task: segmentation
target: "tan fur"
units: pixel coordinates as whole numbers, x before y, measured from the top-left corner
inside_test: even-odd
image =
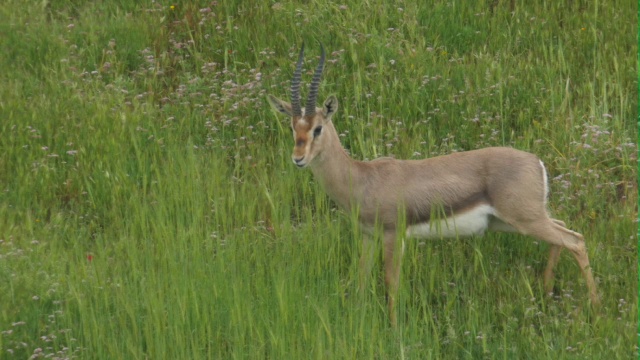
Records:
[[[582,235],[567,229],[562,221],[549,218],[546,207],[546,185],[545,172],[539,159],[532,154],[510,148],[495,147],[418,160],[399,160],[383,158],[368,162],[356,161],[350,158],[342,147],[331,119],[337,108],[337,99],[331,96],[313,117],[291,117],[295,143],[292,158],[298,166],[309,167],[330,198],[347,211],[358,210],[359,220],[365,229],[374,229],[377,225],[382,227],[384,238],[385,279],[389,295],[389,312],[392,324],[396,322],[394,307],[398,286],[401,254],[396,254],[396,228],[400,217],[405,216],[407,226],[429,222],[432,218],[453,216],[473,209],[481,205],[489,205],[496,211],[490,220],[489,229],[499,231],[514,231],[532,236],[551,244],[549,261],[544,274],[545,291],[552,292],[553,269],[559,258],[560,249],[566,248],[572,252],[579,264],[587,283],[592,303],[596,305],[599,301]],[[365,275],[369,270],[373,259],[371,243],[367,235],[360,264]],[[276,110],[291,115],[291,105],[270,95],[269,100]],[[314,140],[313,133],[317,126],[322,126],[322,133]]]

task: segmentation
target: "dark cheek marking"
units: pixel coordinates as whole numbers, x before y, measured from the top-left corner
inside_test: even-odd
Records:
[[[299,139],[298,141],[297,139],[296,146],[299,147],[304,147],[305,143],[305,140],[303,139]]]

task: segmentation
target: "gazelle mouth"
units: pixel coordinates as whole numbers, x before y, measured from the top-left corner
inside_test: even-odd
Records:
[[[299,159],[292,158],[293,163],[298,167],[301,168],[305,167],[308,163],[309,162],[305,161],[304,157]]]
[[[293,163],[299,168],[303,168],[307,166],[308,164],[308,162],[300,160],[300,161],[293,160]]]

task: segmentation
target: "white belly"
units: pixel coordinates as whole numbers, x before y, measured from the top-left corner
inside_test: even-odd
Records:
[[[441,220],[435,220],[430,222],[417,224],[407,227],[406,233],[408,237],[423,238],[444,238],[461,237],[475,235],[482,235],[489,227],[491,216],[495,215],[495,209],[489,205],[483,204],[463,213],[457,214]]]

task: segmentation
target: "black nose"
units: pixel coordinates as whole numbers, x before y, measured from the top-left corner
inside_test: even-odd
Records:
[[[301,166],[301,164],[304,159],[304,157],[300,157],[302,158],[298,158],[294,159],[295,164],[299,166]]]

